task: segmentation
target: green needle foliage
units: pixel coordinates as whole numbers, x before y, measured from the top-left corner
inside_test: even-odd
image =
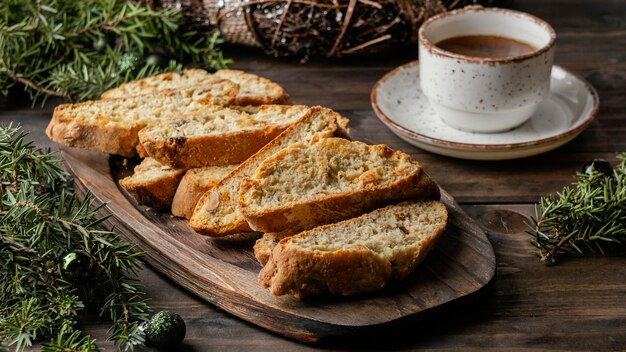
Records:
[[[62,170],[58,154],[41,150],[25,140],[27,134],[19,128],[0,126],[0,344],[22,351],[36,341],[52,339],[43,351],[97,351],[93,340],[76,329],[77,314],[87,304],[99,308],[101,316],[111,319],[110,338],[124,351],[144,342],[137,325],[147,319],[149,308],[140,286],[133,277],[140,268],[142,254],[135,251],[133,246],[102,226],[104,219],[96,214],[101,207],[94,207],[92,195],[78,198],[71,187],[71,178]],[[66,253],[78,250],[89,256],[91,276],[87,281],[75,284],[67,281],[62,275],[60,262]]]
[[[539,205],[538,214],[532,219],[533,223],[532,230],[528,232],[534,237],[530,242],[539,249],[539,254],[542,261],[547,264],[554,264],[561,255],[598,254],[605,254],[626,242],[626,153],[622,152],[617,155],[621,162],[613,171],[613,175],[605,175],[599,172],[595,171],[588,175],[579,173],[573,187],[566,187],[555,196],[551,195],[542,198]]]
[[[0,0],[0,92],[5,95],[12,86],[19,83],[30,93],[33,103],[40,96],[54,96],[73,101],[95,98],[103,91],[128,81],[153,75],[160,72],[181,70],[180,62],[190,62],[208,69],[224,68],[230,61],[223,58],[218,46],[222,41],[218,32],[200,33],[184,25],[184,16],[180,11],[171,9],[155,10],[124,0],[86,0],[78,1],[56,0]],[[143,63],[143,55],[158,52],[172,59],[166,67]]]

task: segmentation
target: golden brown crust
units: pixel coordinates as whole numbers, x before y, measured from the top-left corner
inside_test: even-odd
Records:
[[[263,160],[274,153],[292,143],[285,142],[294,136],[294,131],[298,131],[299,126],[303,126],[310,121],[317,122],[318,116],[324,116],[319,123],[325,123],[324,127],[317,133],[315,138],[325,138],[332,137],[334,133],[340,130],[346,132],[348,120],[331,110],[317,106],[311,108],[309,112],[298,121],[284,131],[277,137],[240,165],[221,181],[211,190],[206,192],[199,201],[190,220],[190,224],[195,231],[201,234],[219,237],[249,231],[250,227],[237,208],[237,201],[240,183],[242,178],[251,174]],[[217,200],[215,207],[209,207]]]
[[[247,106],[249,105],[254,106],[271,104],[282,105],[289,105],[293,103],[292,100],[286,92],[281,88],[283,95],[276,97],[258,97],[242,96],[238,95],[235,100],[234,104],[242,106]]]
[[[253,248],[254,254],[257,259],[262,266],[265,266],[269,260],[271,253],[278,243],[283,239],[294,235],[295,233],[291,231],[286,231],[279,233],[265,233],[262,238],[257,239]]]
[[[402,172],[405,176],[394,181],[362,189],[332,193],[326,196],[308,200],[302,200],[271,204],[269,200],[265,205],[258,204],[253,194],[259,194],[263,188],[262,178],[271,177],[277,162],[290,153],[289,149],[285,149],[275,154],[257,169],[254,177],[245,177],[240,184],[238,204],[239,209],[251,228],[256,231],[267,232],[278,232],[286,230],[299,231],[309,229],[317,226],[347,219],[384,206],[417,197],[433,199],[439,199],[439,190],[435,183],[422,170],[418,163],[412,163],[415,167],[410,173]],[[384,145],[367,146],[367,150],[387,160],[403,160],[406,166],[411,164],[410,158],[406,154],[394,151]],[[353,151],[352,146],[356,147],[364,144],[357,142],[350,142],[335,143],[328,139],[326,150],[336,154],[344,150],[348,153]],[[301,176],[304,183],[307,175],[292,175],[297,178]]]
[[[331,253],[317,252],[310,252],[291,247],[286,247],[279,244],[275,247],[269,260],[258,276],[260,284],[269,289],[272,294],[277,295],[288,294],[303,297],[317,295],[327,292],[332,294],[351,295],[361,292],[373,291],[383,287],[391,275],[391,266],[389,262],[384,260],[367,250],[336,251]]]
[[[119,183],[122,187],[132,195],[139,204],[145,205],[153,208],[157,210],[169,210],[171,206],[173,198],[180,182],[185,172],[184,170],[173,170],[172,174],[164,175],[151,181],[142,183],[138,182],[134,182],[129,179],[133,176],[120,180]]]
[[[293,236],[295,232],[290,230],[277,233],[265,233],[262,238],[257,240],[253,248],[255,256],[261,265],[266,265],[274,248],[282,239]],[[439,199],[439,188],[435,182],[429,177],[422,177],[419,188],[424,189],[425,194],[432,194],[435,199]],[[428,252],[431,248],[426,248]]]
[[[127,127],[94,123],[86,123],[82,121],[78,121],[67,115],[65,111],[80,106],[77,104],[62,104],[55,108],[52,119],[46,129],[46,135],[53,141],[62,145],[78,148],[89,149],[97,151],[126,156],[133,156],[135,153],[135,147],[138,143],[138,139],[137,135],[143,126],[137,125],[131,127]],[[82,104],[92,104],[95,102],[87,102]]]
[[[140,97],[124,98],[86,102],[75,104],[64,104],[55,108],[52,118],[46,130],[47,135],[52,141],[68,146],[127,156],[133,156],[137,152],[136,147],[139,141],[138,132],[148,124],[157,122],[161,118],[147,119],[136,121],[131,115],[127,118],[118,116],[114,118],[101,113],[94,116],[89,116],[89,121],[75,116],[79,110],[96,109],[107,104],[118,104],[130,110],[141,107]],[[220,104],[227,106],[233,102],[238,91],[238,85],[226,80],[217,80],[208,85],[191,88],[188,90],[199,92],[193,103],[205,105]],[[160,92],[149,96],[145,96],[145,99],[159,99],[163,97],[174,99],[181,92],[169,90]],[[211,91],[211,86],[223,89],[223,95],[213,95],[216,93]],[[194,107],[193,111],[198,111],[201,107]],[[176,115],[171,117],[181,117],[181,115]],[[159,114],[161,109],[157,108]]]
[[[224,167],[214,168],[190,169],[182,179],[172,201],[171,211],[174,216],[182,217],[188,219],[191,217],[198,201],[204,193],[209,190],[231,171],[237,166],[229,165]]]
[[[136,146],[136,151],[137,155],[141,158],[145,158],[149,157],[148,153],[147,152],[139,142]]]
[[[303,297],[326,293],[348,295],[380,289],[391,278],[402,279],[409,275],[413,270],[432,250],[437,240],[445,229],[448,216],[445,206],[439,202],[417,200],[405,202],[397,205],[375,210],[371,213],[337,223],[322,226],[282,239],[274,248],[264,267],[259,274],[259,282],[274,295],[288,294]],[[341,228],[347,228],[351,225],[362,226],[366,223],[370,226],[380,226],[380,232],[390,228],[379,215],[388,214],[395,217],[401,215],[404,207],[410,207],[416,204],[429,202],[433,204],[431,216],[422,221],[433,221],[433,226],[419,238],[419,242],[413,245],[411,251],[395,257],[378,254],[364,245],[353,245],[349,242],[343,243],[340,249],[332,250],[317,250],[295,245],[293,239],[304,238],[315,238],[325,233],[331,233]]]
[[[173,198],[171,207],[171,211],[174,216],[180,217],[188,219],[190,218],[197,203],[197,202],[204,193],[213,187],[213,185],[207,185],[209,186],[202,185],[187,177],[183,177]]]
[[[276,83],[262,77],[239,70],[220,70],[213,74],[207,72],[199,69],[186,69],[182,75],[170,72],[123,84],[116,88],[111,89],[105,92],[101,96],[102,99],[112,99],[126,96],[150,94],[162,89],[164,86],[159,86],[159,82],[166,83],[169,81],[177,81],[172,88],[172,82],[168,82],[169,89],[174,89],[196,84],[201,84],[216,80],[225,79],[232,81],[241,87],[240,91],[235,98],[234,104],[241,105],[249,105],[282,104],[287,105],[292,103],[291,99],[284,89]],[[263,95],[257,89],[262,86],[262,91],[268,91],[272,93]]]
[[[217,166],[234,164],[243,162],[281,133],[288,126],[267,126],[262,129],[232,132],[227,134],[202,136],[189,138],[181,137],[165,139],[144,139],[141,132],[139,132],[140,143],[149,156],[176,169],[186,169],[207,166]]]
[[[241,89],[235,100],[234,104],[243,106],[248,105],[256,105],[277,104],[288,105],[293,103],[290,97],[282,87],[274,82],[265,78],[238,70],[223,69],[216,72],[214,76],[219,78],[232,80],[234,82],[240,85]],[[264,86],[273,92],[267,95],[261,96],[256,93],[253,87],[247,87],[251,83]]]

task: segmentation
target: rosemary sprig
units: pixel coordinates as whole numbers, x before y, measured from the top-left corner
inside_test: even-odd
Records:
[[[619,165],[613,169],[612,175],[608,175],[595,171],[590,174],[577,173],[577,180],[572,187],[566,187],[559,193],[541,198],[539,205],[536,209],[536,216],[532,218],[533,225],[528,233],[534,237],[530,242],[538,248],[541,261],[547,264],[554,264],[561,255],[605,254],[626,242],[626,152],[618,153]]]
[[[132,350],[134,346],[144,343],[137,324],[148,319],[148,307],[142,288],[133,277],[140,268],[142,254],[135,251],[133,246],[101,226],[104,219],[97,216],[99,208],[94,206],[91,194],[81,199],[76,196],[70,184],[71,178],[61,167],[58,154],[41,150],[25,140],[27,133],[10,126],[0,126],[0,344],[22,351],[37,341],[53,338],[44,347],[44,351],[92,351],[97,349],[93,340],[76,329],[77,313],[84,308],[84,301],[98,306],[102,316],[112,320],[111,338],[121,350]],[[83,251],[93,264],[92,280],[75,284],[67,281],[61,273],[60,260],[68,251]]]

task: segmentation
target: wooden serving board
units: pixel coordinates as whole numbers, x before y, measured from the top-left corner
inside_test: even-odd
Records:
[[[408,278],[400,282],[390,282],[386,288],[376,292],[348,297],[324,297],[302,300],[287,296],[277,297],[272,295],[258,283],[257,276],[261,266],[253,256],[252,247],[258,235],[246,234],[223,238],[212,238],[196,234],[184,220],[137,205],[127,193],[119,187],[117,181],[132,172],[132,164],[124,165],[123,158],[69,148],[61,148],[63,158],[69,171],[75,176],[75,188],[79,194],[91,191],[95,196],[97,203],[107,203],[102,212],[114,215],[108,220],[110,226],[114,225],[117,232],[147,253],[146,262],[182,286],[211,303],[247,321],[282,335],[306,342],[313,342],[324,338],[380,332],[402,323],[425,317],[450,303],[473,295],[492,280],[495,270],[495,257],[492,247],[484,233],[474,221],[465,214],[448,193],[442,191],[442,200],[449,210],[449,222],[445,232],[430,255]]]

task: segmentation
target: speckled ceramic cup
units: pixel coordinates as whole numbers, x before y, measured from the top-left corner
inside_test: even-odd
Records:
[[[458,129],[475,132],[492,133],[509,130],[520,125],[530,118],[542,100],[548,95],[550,88],[550,78],[553,61],[555,33],[551,26],[543,20],[525,13],[503,9],[471,6],[432,17],[422,25],[419,31],[419,49],[421,88],[436,112],[445,123]],[[435,44],[451,37],[482,35],[503,37],[529,44],[536,50],[524,55],[494,58],[488,57],[474,57],[457,54],[439,48]]]

